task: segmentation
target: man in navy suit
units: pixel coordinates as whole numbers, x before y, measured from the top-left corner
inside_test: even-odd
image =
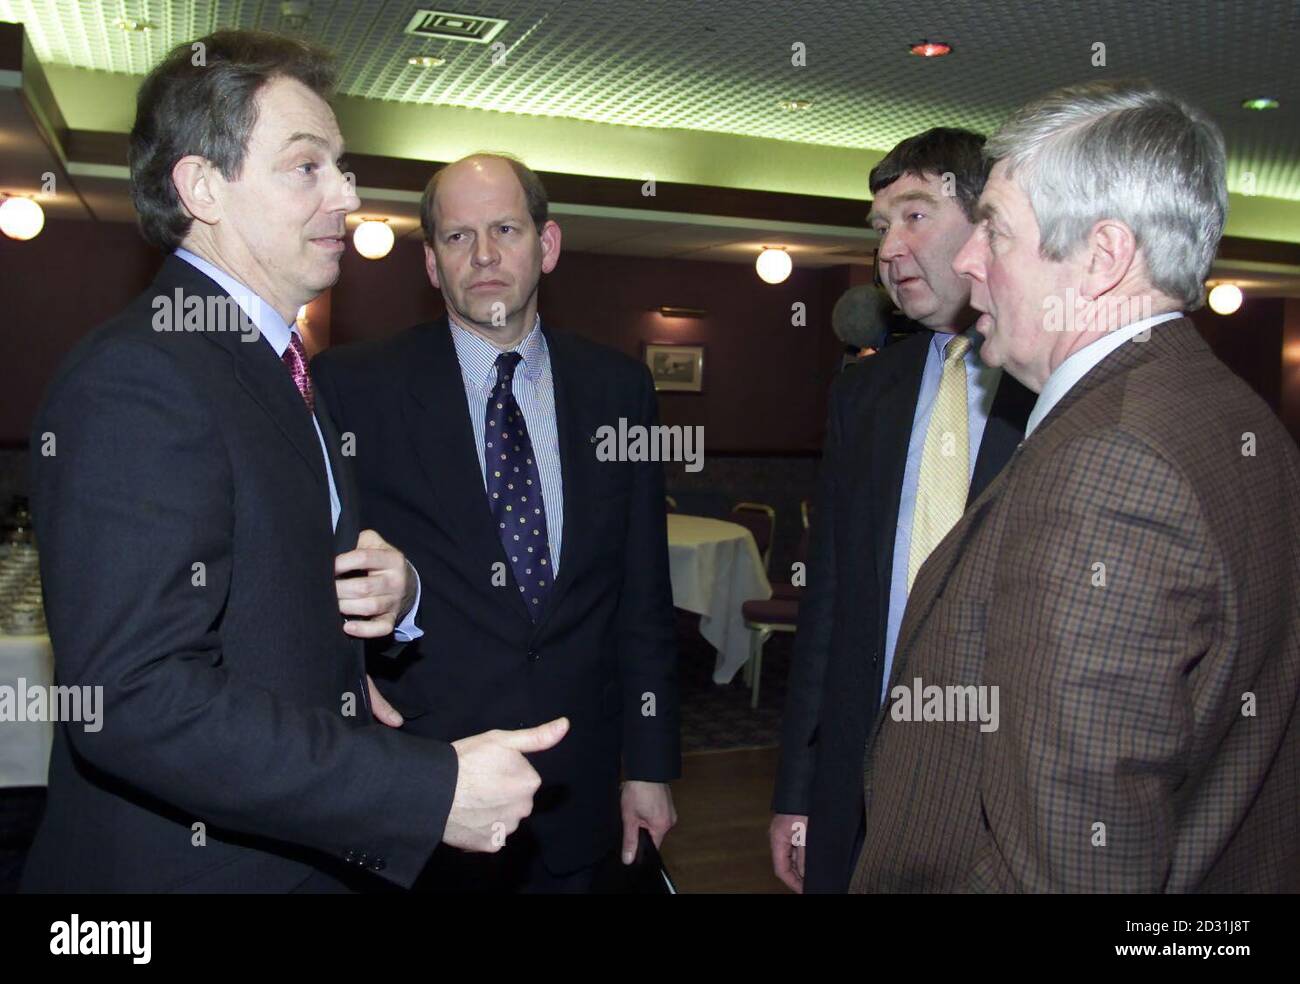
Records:
[[[446,166],[431,178],[421,205],[427,274],[444,299],[447,315],[375,343],[326,350],[312,365],[341,432],[353,434],[363,521],[405,549],[423,579],[418,621],[426,632],[395,660],[371,660],[381,690],[405,717],[407,731],[446,741],[490,728],[521,728],[562,715],[572,722],[563,744],[533,759],[542,780],[534,813],[499,856],[472,857],[445,847],[437,851],[423,881],[431,890],[584,892],[591,888],[601,860],[620,848],[625,863],[633,859],[642,828],[659,844],[675,819],[668,783],[680,774],[679,719],[662,466],[652,461],[600,460],[596,433],[604,426],[655,427],[658,410],[649,371],[637,360],[554,329],[538,315],[538,281],[558,262],[561,240],[540,179],[521,162],[499,155],[476,155]]]

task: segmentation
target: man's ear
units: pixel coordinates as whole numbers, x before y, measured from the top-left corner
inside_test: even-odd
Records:
[[[1119,220],[1103,219],[1094,224],[1086,239],[1087,254],[1080,285],[1081,292],[1084,297],[1094,300],[1111,291],[1129,275],[1137,261],[1137,245],[1135,235],[1127,224]]]
[[[424,244],[425,264],[426,273],[429,278],[430,282],[435,289],[441,289],[439,279],[435,254],[432,246],[427,240]]]
[[[542,249],[542,257],[541,268],[543,273],[550,273],[555,267],[558,262],[561,249],[561,241],[562,237],[559,225],[554,220],[548,220],[544,225],[540,234]]]
[[[214,225],[220,218],[221,209],[214,185],[216,178],[214,166],[206,159],[197,155],[188,155],[178,160],[173,166],[171,173],[172,180],[183,208],[195,219],[207,225]]]

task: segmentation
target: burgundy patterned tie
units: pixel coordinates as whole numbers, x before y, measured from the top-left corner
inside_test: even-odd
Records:
[[[281,358],[283,362],[290,372],[294,383],[301,395],[309,411],[314,413],[314,393],[310,376],[308,370],[307,360],[304,347],[298,334],[291,331],[290,341]]]

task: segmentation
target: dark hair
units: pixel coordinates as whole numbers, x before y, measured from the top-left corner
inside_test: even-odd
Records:
[[[898,143],[870,172],[869,183],[873,196],[905,175],[941,177],[951,172],[955,185],[955,195],[967,218],[974,222],[976,205],[985,185],[991,165],[983,156],[982,150],[986,137],[962,128],[936,127]]]
[[[433,203],[442,174],[453,165],[472,158],[485,158],[503,161],[511,167],[524,193],[527,211],[538,233],[549,219],[549,202],[546,190],[539,176],[520,160],[508,154],[499,152],[479,152],[447,164],[435,171],[429,180],[423,193],[420,204],[421,228],[426,242],[432,243],[435,232],[433,213]]]
[[[194,221],[181,203],[170,174],[176,162],[187,155],[198,155],[212,162],[225,177],[234,180],[240,175],[250,135],[256,123],[256,95],[263,85],[278,77],[294,78],[325,99],[332,91],[335,79],[330,52],[305,42],[261,31],[223,30],[175,47],[148,75],[138,92],[136,117],[129,139],[130,192],[144,239],[167,252],[177,247]]]

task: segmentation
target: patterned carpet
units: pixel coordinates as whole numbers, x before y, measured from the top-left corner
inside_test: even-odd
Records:
[[[711,682],[716,652],[698,633],[698,617],[678,612],[679,681],[682,709],[682,752],[713,751],[744,748],[764,748],[779,745],[781,717],[784,705],[793,636],[787,633],[776,634],[764,645],[759,706],[755,711],[749,707],[750,691],[739,672],[730,685],[720,686]]]

